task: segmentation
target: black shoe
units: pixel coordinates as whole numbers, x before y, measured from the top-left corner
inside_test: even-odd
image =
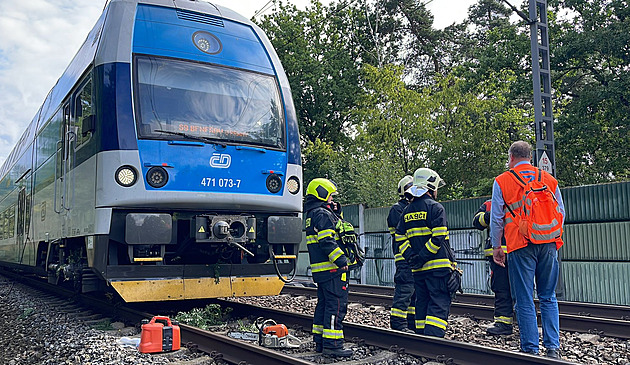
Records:
[[[561,359],[560,353],[559,349],[547,349],[546,356],[547,357],[557,359]]]
[[[342,357],[351,357],[353,354],[353,350],[349,349],[340,348],[332,349],[328,348],[324,348],[322,353],[327,356]]]
[[[538,352],[532,351],[525,351],[521,349],[520,351],[519,349],[519,352],[531,355],[537,356],[539,355]]]
[[[320,353],[322,353],[323,349],[323,344],[321,343],[316,343],[315,350],[315,352]]]
[[[513,333],[512,325],[510,325],[503,323],[495,322],[493,326],[486,328],[486,332],[491,335],[509,335]]]
[[[408,328],[405,328],[398,330],[404,333],[412,334],[416,334],[414,333],[416,332]]]

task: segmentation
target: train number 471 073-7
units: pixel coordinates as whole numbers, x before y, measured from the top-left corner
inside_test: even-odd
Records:
[[[224,178],[220,178],[206,177],[201,179],[201,185],[207,187],[233,188],[240,188],[241,179]]]

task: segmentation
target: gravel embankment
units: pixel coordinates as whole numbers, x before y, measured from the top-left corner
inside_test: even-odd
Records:
[[[206,365],[216,364],[210,357],[190,352],[184,348],[176,352],[160,354],[141,354],[135,348],[119,344],[121,337],[139,337],[139,328],[125,327],[119,323],[120,330],[106,331],[94,329],[82,321],[74,319],[72,315],[60,313],[57,305],[51,305],[39,295],[18,284],[13,285],[0,276],[0,349],[0,364],[11,365],[31,365],[36,364],[53,365],[70,364],[74,365],[107,364],[115,365],[124,364],[144,365],[149,364]]]

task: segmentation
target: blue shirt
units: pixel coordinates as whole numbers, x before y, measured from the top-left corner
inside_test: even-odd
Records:
[[[494,248],[501,247],[501,237],[503,236],[505,211],[505,203],[501,189],[495,178],[494,185],[493,183],[490,224],[490,230],[492,246]],[[559,186],[556,189],[555,194],[563,219],[562,225],[564,224],[565,210]],[[522,161],[514,165],[514,167],[524,164],[529,164],[529,161]]]

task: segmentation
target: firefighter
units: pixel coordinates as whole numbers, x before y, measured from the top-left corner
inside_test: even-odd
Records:
[[[503,267],[495,263],[493,259],[493,249],[490,237],[490,232],[488,232],[488,236],[486,240],[484,252],[490,264],[491,270],[491,289],[495,294],[494,307],[494,324],[485,331],[492,335],[507,335],[512,334],[513,312],[513,302],[511,296],[507,265]],[[473,226],[481,231],[489,228],[491,209],[491,200],[489,199],[483,203],[477,211],[473,219]],[[507,253],[507,249],[504,236],[501,239],[501,246],[503,251]]]
[[[415,291],[413,277],[410,266],[404,259],[400,253],[396,244],[395,235],[395,230],[403,211],[409,203],[408,195],[404,194],[413,184],[413,176],[406,175],[399,181],[397,190],[400,198],[398,202],[391,207],[387,218],[387,222],[392,239],[392,250],[394,255],[396,271],[394,277],[395,288],[390,316],[390,328],[406,332],[415,332]]]
[[[419,168],[414,173],[412,187],[408,189],[408,193],[412,195],[413,199],[404,211],[401,219],[395,231],[396,241],[399,246],[399,252],[411,267],[415,284],[416,302],[416,333],[438,337],[444,337],[452,298],[456,289],[450,285],[456,265],[450,246],[445,211],[441,204],[435,201],[437,194],[438,188],[443,186],[444,182],[436,172],[427,168]],[[456,288],[460,288],[460,281]]]
[[[344,349],[343,330],[342,322],[347,311],[349,273],[348,268],[349,260],[340,246],[342,242],[336,230],[340,218],[332,212],[332,196],[337,190],[336,186],[329,179],[317,178],[311,181],[307,187],[306,198],[304,205],[306,237],[313,279],[317,286],[317,294],[318,300],[315,310],[312,329],[317,351],[329,356],[350,357],[354,352],[349,349]]]

